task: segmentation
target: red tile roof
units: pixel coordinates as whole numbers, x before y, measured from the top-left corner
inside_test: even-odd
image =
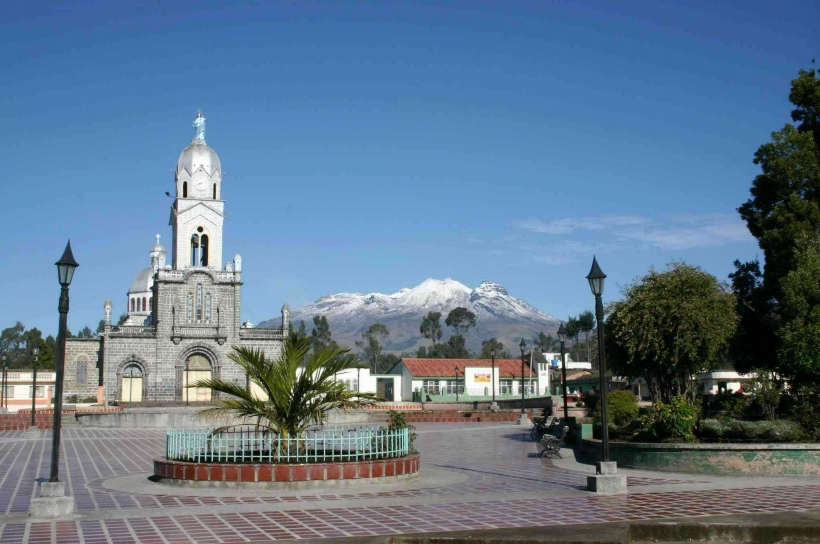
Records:
[[[450,377],[455,378],[455,368],[458,367],[459,376],[463,377],[465,367],[492,367],[492,361],[488,359],[447,359],[425,358],[403,358],[401,359],[413,377]],[[521,377],[521,359],[496,359],[495,364],[498,369],[499,378]],[[524,366],[525,377],[530,377],[529,360]],[[537,377],[537,370],[533,369],[532,373],[533,377]]]

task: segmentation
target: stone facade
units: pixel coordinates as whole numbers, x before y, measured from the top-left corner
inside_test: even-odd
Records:
[[[173,230],[172,264],[165,265],[166,249],[157,241],[150,253],[150,268],[140,271],[132,282],[129,294],[128,321],[122,326],[111,324],[112,310],[110,300],[105,305],[105,329],[101,339],[71,344],[72,355],[67,362],[66,377],[75,378],[84,361],[100,362],[105,402],[135,398],[144,402],[184,402],[185,374],[193,363],[197,372],[196,379],[210,377],[245,384],[247,379],[241,368],[228,357],[234,346],[255,347],[273,357],[281,352],[283,339],[288,329],[288,307],[282,307],[284,329],[264,329],[242,328],[241,317],[242,257],[237,255],[222,268],[224,205],[221,183],[221,165],[217,154],[204,142],[204,129],[182,153],[178,161],[175,178],[176,198],[171,208],[170,223]],[[88,386],[66,382],[66,394],[76,394],[80,391],[96,391],[96,380],[88,379]],[[131,311],[130,297],[151,301],[146,310]],[[141,391],[134,392],[133,386],[142,387]]]
[[[76,396],[80,398],[97,398],[98,389],[100,382],[101,357],[100,348],[101,340],[96,338],[88,339],[71,338],[66,340],[66,357],[63,382],[64,398],[70,396]]]

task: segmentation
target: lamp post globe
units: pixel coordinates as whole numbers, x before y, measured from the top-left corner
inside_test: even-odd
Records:
[[[519,344],[521,355],[521,380],[520,382],[522,403],[521,410],[522,418],[526,412],[524,404],[525,400],[524,375],[524,367],[525,363],[524,352],[526,347],[526,343],[522,336],[522,338]]]
[[[560,347],[562,367],[562,377],[561,381],[562,385],[563,409],[565,423],[568,418],[568,409],[566,368],[565,353],[565,344],[567,337],[567,332],[564,326],[563,322],[561,322],[557,334],[560,343]]]
[[[52,450],[49,482],[59,482],[59,460],[60,454],[61,420],[66,345],[67,317],[69,309],[69,287],[72,281],[75,270],[79,265],[74,259],[69,240],[62,256],[55,264],[58,271],[58,281],[61,287],[58,309],[60,316],[58,334],[58,347],[56,355],[56,366],[54,412],[52,439]]]
[[[602,295],[604,288],[604,281],[606,277],[597,262],[597,258],[593,257],[592,265],[589,273],[587,277],[592,293],[595,297],[596,304],[595,311],[597,326],[599,357],[599,372],[602,431],[601,434],[602,439],[603,459],[604,463],[610,461],[608,429],[607,394],[606,372],[604,338],[604,325],[603,321],[604,313],[602,299]]]

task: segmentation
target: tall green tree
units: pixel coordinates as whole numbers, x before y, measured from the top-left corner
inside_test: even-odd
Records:
[[[330,327],[326,316],[322,315],[313,317],[314,328],[311,332],[311,343],[314,350],[320,350],[329,346],[335,346],[335,342],[332,340]]]
[[[476,315],[465,307],[458,307],[450,311],[445,321],[446,325],[453,328],[456,335],[463,335],[467,333],[470,328],[476,326]]]
[[[443,333],[440,321],[442,314],[439,312],[429,312],[422,320],[420,327],[420,332],[424,338],[432,341],[432,351],[435,352],[436,348],[436,344],[441,338]]]
[[[300,323],[298,329],[296,330],[296,334],[298,338],[307,338],[306,326],[304,320],[300,320]]]
[[[794,107],[791,116],[796,125],[788,124],[771,135],[771,141],[760,146],[754,156],[754,162],[762,170],[752,182],[751,197],[738,210],[763,252],[766,265],[761,271],[759,262],[735,262],[736,271],[730,276],[738,299],[737,309],[740,319],[738,333],[732,344],[732,354],[737,371],[746,372],[756,369],[776,370],[782,336],[779,332],[784,308],[783,278],[797,268],[798,242],[820,231],[820,80],[812,60],[812,69],[798,71],[798,77],[792,80],[789,98]]]
[[[555,340],[550,334],[546,334],[542,331],[540,331],[537,337],[532,342],[543,352],[547,352],[552,351],[553,345],[555,344]]]
[[[578,329],[585,334],[586,345],[587,349],[587,361],[591,362],[592,357],[591,356],[590,333],[596,328],[596,320],[594,315],[591,311],[587,310],[578,315]]]
[[[684,395],[693,402],[692,377],[698,373],[712,369],[725,350],[736,328],[738,319],[735,307],[735,298],[728,286],[697,267],[673,261],[663,273],[653,270],[623,290],[624,299],[608,305],[608,331],[613,374],[646,380],[652,398],[668,403],[672,397]]]
[[[371,325],[362,333],[362,339],[355,342],[355,345],[362,351],[364,358],[374,373],[377,373],[378,368],[382,353],[384,340],[389,336],[389,331],[384,324],[378,322]]]
[[[567,333],[567,337],[572,340],[572,343],[569,350],[574,360],[580,360],[577,350],[578,337],[580,333],[580,325],[577,317],[571,315],[565,323],[565,329]]]
[[[76,337],[78,338],[87,339],[94,338],[95,336],[94,332],[87,326],[86,326],[78,333]]]
[[[272,360],[267,359],[262,351],[253,348],[235,347],[229,357],[239,365],[263,393],[261,397],[245,387],[244,383],[216,379],[202,380],[191,386],[208,388],[221,394],[218,406],[201,411],[203,416],[227,416],[236,419],[239,425],[242,418],[249,418],[256,421],[259,426],[270,430],[286,438],[299,438],[309,426],[326,423],[329,411],[336,409],[359,408],[375,404],[378,400],[374,394],[348,391],[343,382],[336,380],[336,374],[349,369],[365,368],[357,358],[337,346],[327,346],[315,350],[308,338],[301,338],[292,333],[285,341],[281,355]]]
[[[482,341],[482,350],[478,358],[481,359],[491,359],[493,355],[493,348],[495,348],[495,359],[507,359],[511,358],[509,352],[504,349],[503,343],[496,340],[496,338],[489,338],[491,339]]]

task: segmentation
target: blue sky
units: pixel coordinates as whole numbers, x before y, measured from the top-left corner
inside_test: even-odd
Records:
[[[241,252],[245,274],[243,318],[256,322],[275,316],[285,300],[295,307],[334,292],[392,292],[432,277],[452,277],[472,287],[487,278],[560,318],[593,307],[585,277],[594,252],[610,279],[604,300],[615,299],[621,286],[650,269],[680,258],[726,279],[734,259],[754,259],[759,250],[736,214],[757,171],[752,153],[789,119],[788,82],[820,52],[816,29],[820,8],[815,2],[562,2],[310,2],[199,2],[16,2],[4,7],[1,34],[0,140],[3,174],[0,329],[20,320],[50,333],[56,332],[58,288],[54,264],[69,237],[80,267],[71,288],[70,329],[97,325],[106,297],[121,314],[131,277],[147,265],[156,232],[170,245],[169,210],[175,160],[194,134],[190,124],[200,107],[208,118],[207,140],[222,158],[226,207],[225,258]]]

